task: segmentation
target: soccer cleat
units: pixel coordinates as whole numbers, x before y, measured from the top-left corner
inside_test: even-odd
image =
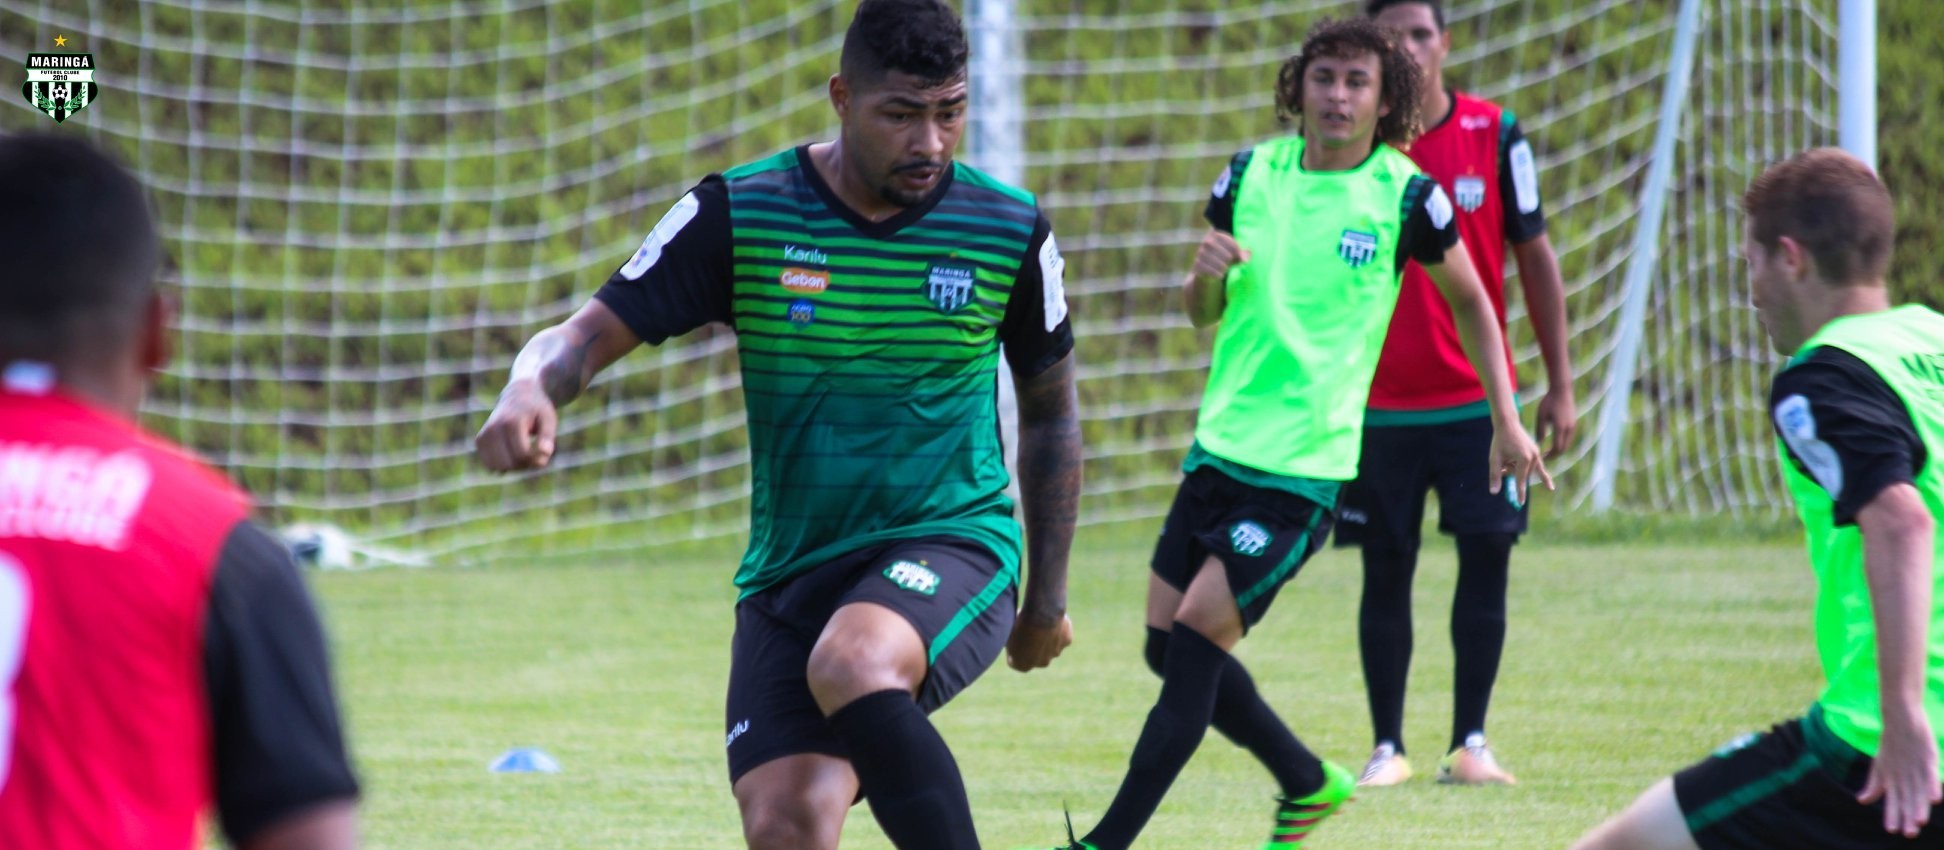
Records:
[[[1394,744],[1385,741],[1374,749],[1356,784],[1360,786],[1381,787],[1398,785],[1412,778],[1413,770],[1404,755],[1398,752]]]
[[[1480,785],[1516,785],[1516,779],[1498,764],[1482,733],[1472,733],[1466,737],[1462,746],[1454,750],[1440,761],[1437,777],[1437,782],[1445,784]]]
[[[1322,761],[1325,778],[1324,786],[1314,793],[1298,799],[1277,798],[1279,804],[1274,828],[1263,850],[1297,850],[1321,822],[1336,812],[1351,799],[1355,791],[1356,779],[1347,769],[1329,761]]]
[[[1049,849],[1052,850],[1100,850],[1095,846],[1079,840],[1075,836],[1071,821],[1070,812],[1065,812],[1066,827],[1068,835],[1067,842]]]

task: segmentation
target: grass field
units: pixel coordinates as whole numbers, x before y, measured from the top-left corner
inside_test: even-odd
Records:
[[[722,698],[731,623],[733,552],[711,559],[590,566],[320,574],[315,578],[335,640],[342,696],[366,786],[364,833],[370,848],[741,848],[722,756]],[[1451,789],[1425,781],[1369,792],[1314,839],[1315,847],[1559,848],[1656,779],[1740,733],[1802,711],[1818,683],[1809,628],[1810,576],[1792,542],[1596,545],[1526,544],[1515,555],[1509,643],[1492,715],[1493,744],[1523,782],[1513,789]],[[1146,527],[1121,527],[1117,538],[1091,533],[1076,550],[1071,606],[1079,641],[1051,669],[1023,676],[999,666],[935,717],[960,758],[986,847],[1048,846],[1060,838],[1063,801],[1084,830],[1108,803],[1157,685],[1139,658]],[[1317,752],[1357,769],[1370,746],[1353,630],[1359,581],[1355,553],[1329,551],[1307,566],[1240,650],[1271,702]],[[1258,847],[1268,825],[1270,778],[1244,753],[1212,733],[1144,835],[1143,848]],[[1450,664],[1445,615],[1454,572],[1448,542],[1428,544],[1417,589],[1418,646],[1406,729],[1418,767],[1427,773],[1448,736]],[[501,750],[539,745],[565,765],[560,775],[492,775],[485,767]],[[862,806],[847,825],[846,848],[889,847]]]

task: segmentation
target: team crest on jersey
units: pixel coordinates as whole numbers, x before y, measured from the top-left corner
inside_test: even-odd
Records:
[[[1230,539],[1235,552],[1249,556],[1260,556],[1272,542],[1272,535],[1259,524],[1252,521],[1243,521],[1235,524],[1230,531]]]
[[[949,313],[957,311],[971,301],[975,279],[973,267],[967,265],[935,263],[928,267],[925,284],[926,297],[942,312]]]
[[[927,595],[935,595],[940,583],[938,575],[921,564],[901,559],[887,567],[883,574],[902,589]]]
[[[1484,180],[1476,175],[1456,178],[1454,185],[1454,195],[1458,206],[1467,213],[1474,212],[1483,205],[1486,195],[1486,189]]]
[[[1361,268],[1375,259],[1377,252],[1377,240],[1375,235],[1360,231],[1345,229],[1342,233],[1339,245],[1339,256],[1352,268]]]
[[[92,54],[56,53],[29,53],[25,66],[27,77],[22,89],[23,95],[31,106],[61,123],[94,101],[100,91],[94,80],[95,61]],[[65,45],[66,37],[56,37],[56,46]]]

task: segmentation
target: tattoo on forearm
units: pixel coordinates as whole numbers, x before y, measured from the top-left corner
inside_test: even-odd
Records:
[[[584,368],[592,346],[603,334],[597,330],[584,339],[574,340],[559,327],[537,334],[516,360],[512,372],[514,381],[529,376],[537,378],[543,390],[556,406],[563,405],[577,397],[584,389]]]
[[[1071,355],[1039,375],[1016,383],[1021,418],[1018,469],[1023,502],[1028,555],[1027,609],[1064,609],[1067,563],[1077,521],[1083,468],[1083,452]]]
[[[556,406],[563,405],[577,397],[584,390],[584,368],[591,346],[602,334],[597,331],[584,340],[569,343],[554,357],[549,359],[541,368],[540,377],[543,388]]]

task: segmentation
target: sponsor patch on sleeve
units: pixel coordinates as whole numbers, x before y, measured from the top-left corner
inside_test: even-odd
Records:
[[[1773,412],[1776,428],[1791,451],[1806,469],[1810,477],[1825,490],[1831,499],[1840,499],[1844,483],[1842,464],[1834,449],[1818,437],[1816,424],[1809,399],[1802,395],[1794,393],[1777,404]]]
[[[627,263],[620,270],[623,277],[629,280],[637,280],[658,261],[664,248],[699,212],[699,203],[691,192],[683,196],[662,218]]]
[[[1212,196],[1217,199],[1225,197],[1231,185],[1233,174],[1233,166],[1225,168],[1212,185],[1211,190]]]
[[[1068,306],[1065,300],[1063,283],[1065,262],[1058,249],[1054,234],[1049,232],[1039,253],[1042,276],[1043,308],[1046,331],[1051,332],[1068,316]]]
[[[1441,231],[1449,227],[1453,219],[1454,214],[1451,202],[1441,186],[1434,183],[1425,201],[1425,208],[1434,226]]]
[[[1529,214],[1537,210],[1540,202],[1534,157],[1529,142],[1521,138],[1509,151],[1509,162],[1512,173],[1517,208],[1521,213]]]

